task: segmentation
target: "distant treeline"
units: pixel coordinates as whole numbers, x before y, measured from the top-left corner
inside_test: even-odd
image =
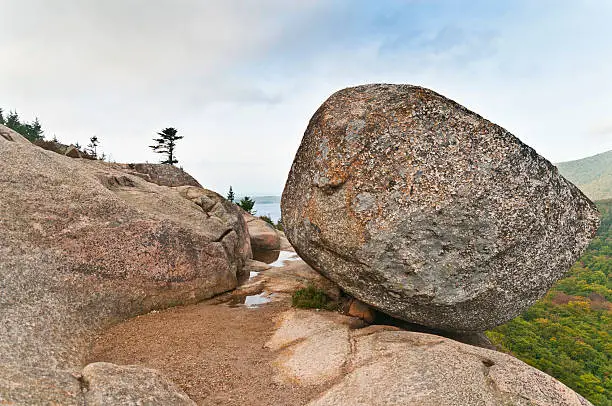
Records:
[[[67,152],[69,145],[63,144],[54,136],[52,140],[45,140],[44,131],[37,117],[32,122],[22,121],[16,111],[10,111],[5,115],[4,109],[0,108],[0,124],[4,125],[20,134],[34,144],[44,149],[52,151],[62,155]],[[78,142],[72,145],[78,150],[81,157],[88,159],[97,159],[106,160],[106,155],[103,153],[99,153],[98,147],[100,142],[97,136],[91,136],[89,144],[85,147],[80,146]]]
[[[5,118],[3,109],[0,107],[0,124],[4,125],[9,128],[19,133],[32,142],[38,141],[44,139],[44,132],[38,118],[31,122],[21,121],[16,111],[9,111]]]

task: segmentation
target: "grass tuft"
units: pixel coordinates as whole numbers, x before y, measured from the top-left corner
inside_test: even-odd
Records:
[[[323,290],[317,288],[313,285],[310,285],[305,288],[299,290],[294,293],[292,297],[292,306],[297,308],[310,309],[321,309],[332,310],[336,308],[336,303],[327,296]]]

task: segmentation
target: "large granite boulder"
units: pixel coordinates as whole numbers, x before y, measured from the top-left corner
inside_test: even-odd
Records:
[[[0,404],[84,404],[83,382],[79,379],[92,335],[113,323],[155,309],[202,300],[233,289],[244,272],[244,264],[251,255],[250,243],[245,222],[236,206],[215,193],[195,186],[167,187],[146,181],[121,165],[92,160],[73,159],[34,146],[18,134],[0,125]]]
[[[282,217],[288,239],[302,258],[353,296],[393,316],[412,322],[440,329],[464,331],[483,330],[502,323],[517,315],[545,293],[573,264],[588,244],[598,226],[598,214],[594,205],[573,185],[561,176],[553,165],[504,129],[431,90],[407,85],[366,85],[342,90],[331,96],[312,117],[292,166],[282,197]]]

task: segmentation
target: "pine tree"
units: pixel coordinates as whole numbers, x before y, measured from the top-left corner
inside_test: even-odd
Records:
[[[95,135],[90,138],[90,144],[88,144],[88,153],[95,158],[97,158],[97,146],[99,145],[99,141],[97,137]]]
[[[44,137],[42,128],[38,118],[34,118],[36,119],[31,123],[26,125],[26,133],[27,131],[26,137],[32,141],[38,140],[42,140]]]
[[[247,212],[253,215],[253,214],[257,213],[253,210],[254,204],[255,206],[255,201],[248,196],[243,197],[238,204],[238,205]]]
[[[184,136],[178,136],[177,133],[178,131],[174,128],[166,128],[158,133],[159,138],[154,138],[154,141],[158,144],[149,146],[157,153],[164,154],[167,156],[165,160],[161,161],[162,164],[168,164],[173,165],[179,162],[175,157],[174,152],[176,145],[176,141],[182,139]]]
[[[16,111],[9,111],[9,113],[6,119],[6,126],[12,129],[17,132],[20,132],[21,128],[21,123],[19,119],[19,117]]]
[[[232,189],[232,186],[230,185],[229,191],[227,195],[227,200],[231,201],[229,202],[234,202],[235,197],[234,193]]]
[[[9,111],[9,113],[5,120],[3,116],[2,119],[3,124],[22,135],[30,141],[33,142],[44,139],[42,128],[38,119],[37,118],[31,123],[21,122],[17,112],[15,111]]]
[[[5,124],[5,120],[3,114],[3,110],[4,109],[0,108],[0,124],[4,125]]]

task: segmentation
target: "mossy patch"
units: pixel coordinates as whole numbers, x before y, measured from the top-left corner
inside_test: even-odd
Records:
[[[292,306],[297,308],[310,309],[320,309],[333,310],[337,307],[337,303],[329,298],[322,289],[317,288],[313,285],[308,285],[308,286],[295,292],[292,297]]]

